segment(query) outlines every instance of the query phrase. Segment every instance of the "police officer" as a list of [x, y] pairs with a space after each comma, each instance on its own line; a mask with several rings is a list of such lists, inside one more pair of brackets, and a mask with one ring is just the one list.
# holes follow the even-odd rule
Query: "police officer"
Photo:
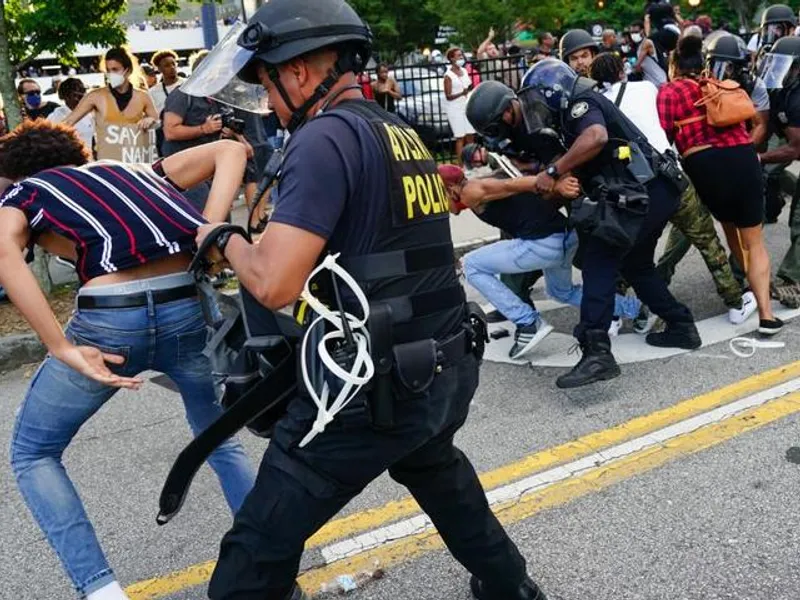
[[573, 29], [566, 32], [562, 37], [559, 44], [560, 58], [581, 76], [588, 77], [589, 73], [589, 68], [593, 59], [598, 53], [598, 49], [597, 44], [591, 35], [586, 31], [582, 29]]
[[[411, 127], [364, 98], [356, 77], [368, 60], [372, 36], [358, 15], [342, 0], [272, 0], [256, 11], [233, 49], [225, 44], [206, 59], [218, 74], [226, 68], [244, 82], [263, 84], [282, 125], [291, 133], [278, 182], [271, 192], [275, 210], [257, 247], [236, 234], [220, 236], [216, 244], [246, 287], [265, 306], [274, 310], [297, 300], [310, 273], [327, 253], [340, 253], [338, 260], [356, 280], [370, 302], [369, 328], [375, 373], [369, 392], [357, 395], [331, 423], [320, 423], [314, 403], [304, 394], [289, 403], [287, 415], [279, 420], [261, 465], [256, 484], [222, 542], [219, 559], [208, 590], [213, 600], [282, 600], [302, 597], [294, 582], [306, 540], [384, 470], [407, 488], [430, 517], [454, 556], [472, 573], [471, 588], [476, 598], [490, 600], [546, 598], [526, 573], [525, 561], [490, 510], [483, 489], [468, 459], [453, 444], [453, 437], [464, 422], [477, 384], [480, 349], [474, 319], [468, 322], [463, 291], [456, 276], [446, 194], [434, 160]], [[347, 344], [338, 348], [337, 364], [352, 362]], [[354, 312], [354, 304], [343, 294], [344, 310]], [[320, 366], [316, 353], [308, 359]]]
[[[601, 193], [617, 194], [619, 207], [630, 205], [633, 210], [639, 197], [641, 219], [628, 218], [632, 245], [626, 248], [601, 232], [600, 226], [582, 236], [584, 294], [581, 306], [581, 320], [574, 332], [583, 352], [582, 358], [572, 371], [558, 378], [557, 385], [565, 389], [619, 376], [619, 369], [613, 357], [607, 331], [612, 318], [616, 280], [618, 272], [632, 285], [640, 299], [667, 324], [664, 332], [648, 334], [646, 340], [650, 345], [691, 349], [701, 346], [701, 341], [689, 309], [675, 300], [654, 268], [653, 259], [656, 244], [669, 218], [679, 206], [680, 177], [649, 144], [643, 134], [607, 99], [594, 89], [595, 82], [580, 77], [562, 62], [548, 59], [532, 67], [523, 80], [519, 103], [511, 115], [503, 117], [533, 137], [552, 137], [554, 132], [559, 133], [569, 151], [553, 163], [537, 178], [536, 185], [540, 192], [549, 193], [559, 178], [572, 171], [578, 176], [586, 193], [591, 197]], [[580, 209], [591, 207], [591, 203], [585, 201]], [[618, 214], [621, 220], [625, 215], [621, 208]], [[573, 208], [573, 222], [578, 220]]]
[[773, 4], [765, 9], [762, 13], [759, 31], [758, 44], [756, 63], [759, 67], [764, 56], [772, 51], [772, 47], [779, 39], [793, 35], [797, 22], [795, 14], [789, 6], [782, 4]]
[[[783, 37], [775, 42], [770, 52], [764, 56], [759, 73], [770, 92], [771, 97], [770, 126], [770, 133], [778, 136], [783, 142], [781, 146], [759, 154], [762, 164], [788, 164], [800, 158], [800, 37]], [[789, 220], [791, 245], [780, 266], [777, 274], [779, 281], [776, 291], [781, 302], [791, 307], [800, 307], [800, 211], [798, 190], [794, 191]]]

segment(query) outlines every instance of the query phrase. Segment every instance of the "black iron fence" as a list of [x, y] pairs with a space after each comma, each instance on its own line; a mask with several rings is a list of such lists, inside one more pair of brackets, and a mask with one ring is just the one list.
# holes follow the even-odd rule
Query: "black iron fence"
[[[425, 63], [413, 66], [400, 66], [390, 68], [389, 76], [398, 82], [402, 98], [395, 101], [395, 112], [415, 129], [440, 163], [454, 160], [455, 156], [454, 150], [455, 142], [448, 118], [448, 101], [445, 96], [444, 79], [448, 65], [439, 63]], [[493, 59], [470, 61], [465, 67], [472, 80], [474, 86], [483, 81], [490, 80], [502, 81], [516, 91], [528, 66], [524, 54]], [[370, 70], [365, 73], [373, 83], [377, 78], [376, 70]]]

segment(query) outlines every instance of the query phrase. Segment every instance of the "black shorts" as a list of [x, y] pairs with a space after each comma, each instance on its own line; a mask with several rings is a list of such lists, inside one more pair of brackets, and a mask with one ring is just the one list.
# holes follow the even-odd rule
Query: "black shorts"
[[684, 169], [694, 185], [700, 198], [715, 218], [722, 223], [732, 223], [739, 228], [761, 226], [764, 216], [764, 190], [761, 166], [754, 146], [750, 144], [731, 147], [707, 149], [691, 155], [683, 160]]

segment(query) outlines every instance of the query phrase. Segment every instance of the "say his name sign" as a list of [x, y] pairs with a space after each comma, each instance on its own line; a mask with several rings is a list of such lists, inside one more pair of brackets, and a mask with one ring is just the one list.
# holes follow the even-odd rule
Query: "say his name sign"
[[114, 160], [126, 163], [152, 163], [158, 158], [156, 148], [156, 138], [154, 129], [142, 131], [136, 125], [118, 124], [106, 124], [103, 129], [97, 132], [97, 149], [98, 159], [105, 160]]

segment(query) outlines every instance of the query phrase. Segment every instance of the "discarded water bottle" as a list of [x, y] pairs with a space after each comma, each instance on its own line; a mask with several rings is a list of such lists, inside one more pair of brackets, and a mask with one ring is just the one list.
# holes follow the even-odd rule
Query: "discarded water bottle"
[[376, 559], [373, 563], [370, 569], [366, 569], [353, 574], [347, 574], [341, 575], [328, 582], [321, 584], [320, 593], [333, 593], [343, 595], [363, 586], [370, 581], [384, 577], [384, 572], [380, 567], [379, 561]]

